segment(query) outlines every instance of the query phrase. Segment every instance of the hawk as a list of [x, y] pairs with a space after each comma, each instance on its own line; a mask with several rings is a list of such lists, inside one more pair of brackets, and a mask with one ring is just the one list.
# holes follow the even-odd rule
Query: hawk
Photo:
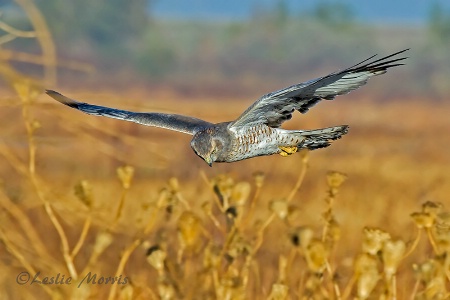
[[122, 110], [78, 102], [52, 90], [46, 90], [47, 94], [59, 102], [88, 114], [113, 118], [177, 131], [192, 135], [191, 146], [195, 153], [210, 166], [215, 162], [234, 162], [258, 156], [278, 154], [288, 156], [304, 148], [312, 150], [329, 146], [332, 141], [340, 138], [348, 132], [348, 126], [344, 125], [314, 130], [287, 130], [280, 128], [282, 123], [292, 118], [292, 114], [296, 111], [304, 114], [313, 106], [323, 99], [332, 101], [336, 96], [346, 94], [365, 84], [371, 77], [385, 73], [388, 69], [396, 66], [403, 65], [402, 61], [408, 57], [398, 56], [409, 49], [405, 49], [380, 59], [374, 59], [375, 55], [353, 66], [322, 77], [288, 87], [262, 96], [246, 110], [235, 120], [216, 124], [188, 116], [153, 112], [145, 113]]

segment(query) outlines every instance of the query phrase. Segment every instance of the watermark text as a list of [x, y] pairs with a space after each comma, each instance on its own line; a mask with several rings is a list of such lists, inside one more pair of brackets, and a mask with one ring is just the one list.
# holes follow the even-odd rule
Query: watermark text
[[78, 289], [82, 284], [101, 285], [114, 285], [112, 284], [124, 285], [128, 283], [129, 281], [128, 277], [120, 275], [118, 276], [103, 276], [95, 273], [89, 272], [83, 277], [77, 280], [73, 280], [73, 278], [60, 273], [55, 274], [51, 276], [45, 276], [38, 272], [35, 274], [31, 274], [25, 271], [18, 274], [16, 280], [17, 284], [21, 285], [25, 285], [27, 284], [32, 285], [36, 284], [49, 285], [66, 285], [77, 284]]

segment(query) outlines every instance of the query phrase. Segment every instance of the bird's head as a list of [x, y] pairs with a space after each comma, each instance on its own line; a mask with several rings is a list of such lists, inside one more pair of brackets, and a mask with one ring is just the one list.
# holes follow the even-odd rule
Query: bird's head
[[217, 160], [219, 152], [223, 149], [223, 144], [220, 139], [213, 136], [215, 129], [209, 128], [199, 132], [195, 134], [191, 142], [191, 146], [195, 153], [200, 157], [211, 167], [213, 162]]

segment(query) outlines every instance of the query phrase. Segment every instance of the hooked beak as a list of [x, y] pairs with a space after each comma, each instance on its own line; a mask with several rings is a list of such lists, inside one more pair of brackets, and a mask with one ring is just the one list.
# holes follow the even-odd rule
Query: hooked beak
[[204, 159], [207, 164], [211, 167], [212, 167], [212, 163], [213, 163], [211, 156], [207, 157], [204, 158]]

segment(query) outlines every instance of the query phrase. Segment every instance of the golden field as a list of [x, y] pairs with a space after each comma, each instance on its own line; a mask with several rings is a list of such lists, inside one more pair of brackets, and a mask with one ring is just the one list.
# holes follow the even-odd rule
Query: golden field
[[[449, 272], [449, 217], [448, 210], [450, 147], [448, 106], [422, 99], [379, 101], [360, 98], [362, 91], [318, 104], [306, 115], [296, 115], [285, 128], [310, 128], [350, 124], [350, 133], [328, 148], [286, 157], [277, 156], [261, 157], [230, 164], [215, 164], [210, 169], [189, 147], [190, 136], [116, 120], [88, 116], [53, 101], [48, 97], [18, 84], [16, 89], [20, 96], [7, 97], [2, 110], [1, 179], [2, 231], [3, 295], [12, 299], [35, 297], [86, 299], [102, 298], [117, 299], [379, 299], [442, 299], [448, 296]], [[233, 119], [251, 103], [251, 99], [212, 98], [180, 99], [181, 95], [169, 91], [149, 92], [133, 89], [119, 93], [62, 90], [67, 95], [86, 102], [139, 111], [156, 111], [182, 113], [217, 122]], [[60, 274], [73, 279], [70, 285], [18, 284], [16, 276], [25, 271], [34, 274], [40, 271], [40, 280]], [[106, 277], [122, 276], [128, 279], [126, 284], [95, 284], [85, 282], [89, 272]]]

